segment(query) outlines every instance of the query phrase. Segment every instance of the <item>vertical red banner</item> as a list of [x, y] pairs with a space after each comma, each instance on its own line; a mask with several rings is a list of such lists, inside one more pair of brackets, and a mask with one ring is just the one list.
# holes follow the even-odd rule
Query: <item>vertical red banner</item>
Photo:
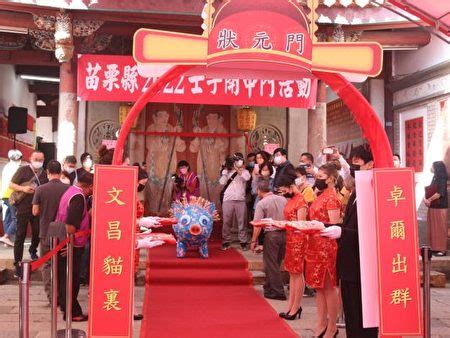
[[410, 168], [400, 169], [374, 169], [375, 200], [377, 232], [377, 243], [379, 284], [380, 336], [405, 336], [422, 334], [422, 317], [420, 289], [418, 229], [416, 216], [414, 170]]
[[91, 247], [91, 265], [89, 311], [89, 337], [93, 338], [116, 337], [132, 337], [134, 290], [134, 263], [137, 177], [138, 171], [136, 167], [96, 165], [94, 175], [94, 190], [92, 216]]

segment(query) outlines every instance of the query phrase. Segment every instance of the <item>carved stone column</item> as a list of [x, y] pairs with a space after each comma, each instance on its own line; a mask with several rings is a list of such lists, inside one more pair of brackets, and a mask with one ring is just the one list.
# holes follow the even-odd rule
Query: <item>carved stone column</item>
[[76, 66], [71, 62], [65, 62], [60, 65], [59, 105], [58, 114], [58, 126], [57, 149], [57, 160], [62, 161], [66, 155], [74, 155], [76, 151], [76, 129], [78, 125], [78, 107], [76, 93]]
[[308, 151], [313, 154], [315, 158], [327, 144], [327, 126], [326, 87], [325, 82], [319, 81], [318, 86], [318, 91], [317, 98], [316, 109], [310, 109], [308, 112]]

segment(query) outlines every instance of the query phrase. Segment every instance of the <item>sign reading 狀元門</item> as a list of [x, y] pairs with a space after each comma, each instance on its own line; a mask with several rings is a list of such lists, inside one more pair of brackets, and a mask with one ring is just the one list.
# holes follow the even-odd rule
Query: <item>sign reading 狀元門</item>
[[89, 337], [93, 338], [118, 337], [132, 337], [133, 308], [134, 262], [135, 236], [137, 167], [113, 166], [105, 166], [99, 165], [95, 166], [91, 240], [91, 266], [89, 306]]
[[416, 215], [414, 187], [414, 170], [410, 167], [400, 169], [374, 169], [375, 200], [377, 233], [378, 272], [379, 287], [380, 335], [420, 335], [422, 331], [420, 285], [418, 249], [418, 231]]

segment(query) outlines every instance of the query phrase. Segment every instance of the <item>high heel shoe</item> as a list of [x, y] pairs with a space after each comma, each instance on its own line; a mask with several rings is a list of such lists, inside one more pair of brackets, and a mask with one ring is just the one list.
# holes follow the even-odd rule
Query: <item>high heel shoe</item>
[[295, 320], [297, 317], [297, 315], [299, 319], [301, 318], [302, 308], [301, 306], [293, 315], [289, 315], [291, 314], [287, 313], [284, 318], [286, 320]]
[[279, 313], [279, 317], [284, 318], [289, 315], [290, 312], [288, 310], [287, 312], [283, 312]]
[[325, 329], [316, 337], [319, 338], [323, 338], [327, 330], [327, 327], [325, 327]]
[[333, 338], [339, 337], [338, 336], [339, 332], [338, 328], [333, 336]]

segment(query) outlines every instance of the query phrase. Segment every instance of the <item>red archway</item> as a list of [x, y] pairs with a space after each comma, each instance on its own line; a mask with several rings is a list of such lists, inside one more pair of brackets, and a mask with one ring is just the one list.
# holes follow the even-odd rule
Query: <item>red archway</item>
[[[376, 167], [393, 167], [393, 159], [392, 152], [387, 135], [376, 113], [369, 103], [359, 91], [347, 80], [340, 74], [325, 72], [313, 72], [318, 78], [328, 84], [333, 90], [343, 101], [351, 111], [355, 119], [369, 143], [372, 150]], [[195, 66], [174, 66], [150, 86], [147, 91], [142, 94], [133, 106], [122, 125], [114, 154], [113, 164], [121, 164], [126, 140], [133, 124], [148, 101], [155, 95], [169, 82]]]

